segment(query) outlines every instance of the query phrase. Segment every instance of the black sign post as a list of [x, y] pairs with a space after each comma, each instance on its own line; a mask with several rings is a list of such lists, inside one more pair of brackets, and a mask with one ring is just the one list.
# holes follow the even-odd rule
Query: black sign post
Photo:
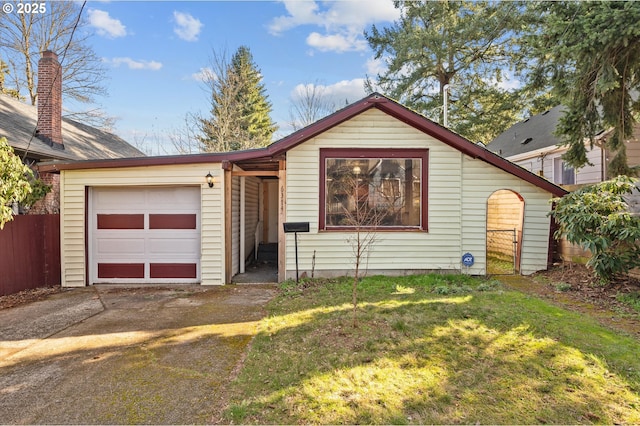
[[309, 222], [290, 222], [286, 223], [283, 223], [284, 231], [286, 233], [294, 233], [295, 241], [295, 249], [296, 271], [296, 283], [300, 282], [299, 281], [298, 262], [298, 255], [297, 232], [309, 232]]

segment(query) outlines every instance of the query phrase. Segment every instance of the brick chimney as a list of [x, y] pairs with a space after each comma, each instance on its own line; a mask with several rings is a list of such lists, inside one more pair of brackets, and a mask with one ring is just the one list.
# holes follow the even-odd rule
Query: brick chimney
[[64, 149], [62, 137], [62, 69], [57, 54], [51, 51], [44, 51], [38, 63], [37, 109], [38, 117], [38, 122], [36, 132], [36, 136], [41, 140], [58, 149]]

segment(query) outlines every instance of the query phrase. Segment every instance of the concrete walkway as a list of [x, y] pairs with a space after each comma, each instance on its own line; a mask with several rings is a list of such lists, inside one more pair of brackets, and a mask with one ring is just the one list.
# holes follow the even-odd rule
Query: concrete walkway
[[276, 287], [269, 285], [232, 285], [210, 289], [197, 286], [167, 288], [142, 287], [130, 289], [97, 286], [66, 291], [42, 301], [0, 311], [0, 424], [192, 424], [215, 423], [225, 402], [225, 390], [256, 331], [257, 322], [263, 317], [265, 304], [275, 295]]

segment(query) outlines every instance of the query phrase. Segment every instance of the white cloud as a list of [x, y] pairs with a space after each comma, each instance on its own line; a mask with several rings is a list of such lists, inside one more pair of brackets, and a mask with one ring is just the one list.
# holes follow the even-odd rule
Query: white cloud
[[489, 83], [496, 86], [501, 89], [505, 90], [510, 91], [521, 88], [522, 86], [522, 82], [516, 78], [512, 72], [503, 72], [502, 78], [498, 81], [495, 76], [488, 80], [485, 80]]
[[290, 15], [286, 16], [281, 16], [274, 18], [268, 28], [273, 35], [278, 35], [283, 32], [301, 25], [313, 24], [320, 25], [322, 21], [321, 15], [316, 14], [319, 8], [315, 1], [305, 1], [285, 0], [283, 2], [287, 11]]
[[378, 58], [370, 57], [366, 62], [365, 66], [366, 70], [366, 74], [373, 77], [384, 74], [388, 67], [386, 61], [382, 58]]
[[215, 74], [211, 68], [207, 67], [203, 68], [202, 68], [197, 72], [192, 74], [191, 77], [194, 80], [200, 82], [204, 82], [211, 81], [217, 78]]
[[359, 51], [366, 50], [367, 44], [365, 40], [358, 38], [356, 34], [344, 35], [340, 34], [322, 35], [316, 32], [312, 32], [307, 38], [306, 41], [308, 45], [321, 51], [334, 51], [340, 53], [348, 51]]
[[200, 20], [187, 13], [175, 11], [173, 13], [174, 21], [176, 25], [174, 28], [174, 33], [180, 38], [186, 41], [197, 41], [203, 25]]
[[[338, 109], [365, 97], [366, 93], [364, 87], [365, 80], [362, 77], [350, 80], [343, 80], [330, 85], [324, 85], [320, 84], [316, 85], [318, 93], [322, 94], [323, 97], [335, 105]], [[292, 91], [290, 95], [293, 100], [297, 99], [304, 93], [306, 87], [313, 87], [315, 84], [298, 84]], [[314, 90], [310, 89], [306, 92]]]
[[342, 52], [366, 49], [366, 43], [362, 36], [364, 29], [371, 24], [381, 22], [390, 22], [399, 18], [399, 11], [393, 7], [393, 2], [386, 0], [360, 0], [329, 2], [303, 1], [297, 0], [284, 0], [283, 2], [288, 14], [274, 18], [268, 27], [270, 34], [278, 35], [295, 27], [309, 25], [323, 28], [324, 34], [313, 32], [307, 37], [307, 42], [310, 46], [323, 51], [333, 51]]
[[105, 60], [105, 62], [110, 63], [114, 66], [117, 67], [121, 65], [126, 65], [129, 69], [136, 70], [149, 70], [156, 71], [161, 69], [163, 65], [159, 62], [155, 61], [149, 61], [139, 60], [137, 61], [127, 57], [117, 57], [110, 60]]
[[112, 38], [123, 37], [127, 34], [126, 27], [117, 19], [111, 18], [108, 12], [95, 9], [91, 9], [87, 13], [90, 25], [96, 29], [99, 35]]

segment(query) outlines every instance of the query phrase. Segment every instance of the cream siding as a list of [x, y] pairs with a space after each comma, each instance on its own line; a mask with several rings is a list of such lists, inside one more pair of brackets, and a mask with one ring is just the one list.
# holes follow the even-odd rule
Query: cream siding
[[232, 260], [232, 276], [238, 274], [240, 270], [240, 195], [240, 184], [241, 178], [236, 176], [237, 177], [232, 177], [232, 228], [232, 246], [231, 250]]
[[260, 179], [253, 177], [247, 177], [245, 181], [245, 260], [252, 254], [255, 247], [255, 241], [256, 229], [259, 219], [259, 188]]
[[486, 234], [483, 227], [486, 220], [486, 203], [493, 192], [500, 189], [509, 189], [519, 194], [524, 200], [524, 226], [522, 232], [521, 273], [528, 274], [547, 268], [548, 244], [550, 220], [547, 214], [550, 209], [551, 194], [502, 170], [492, 166], [482, 161], [465, 157], [463, 172], [465, 181], [463, 196], [464, 221], [463, 238], [465, 250], [483, 254], [475, 257], [474, 272], [482, 274], [486, 273]]
[[625, 141], [626, 150], [628, 162], [629, 166], [640, 166], [640, 125], [636, 125], [632, 136], [629, 140]]
[[[512, 158], [508, 158], [516, 164], [531, 172], [542, 176], [555, 183], [561, 183], [561, 176], [558, 176], [558, 172], [555, 166], [555, 161], [561, 161], [561, 156], [567, 151], [565, 149], [554, 147], [552, 152], [543, 153], [534, 157], [513, 160]], [[575, 180], [575, 184], [583, 184], [600, 182], [602, 174], [602, 152], [600, 148], [594, 146], [593, 150], [587, 147], [587, 158], [590, 164], [587, 164], [576, 171]]]
[[[378, 241], [370, 253], [368, 262], [370, 271], [401, 273], [433, 269], [458, 270], [460, 261], [460, 179], [455, 177], [460, 165], [460, 152], [417, 130], [377, 110], [370, 110], [289, 151], [287, 155], [287, 221], [309, 221], [311, 233], [298, 235], [300, 271], [310, 271], [314, 249], [316, 253], [315, 271], [319, 273], [336, 274], [352, 271], [353, 259], [351, 246], [346, 242], [349, 232], [318, 232], [319, 198], [319, 149], [333, 147], [356, 148], [424, 148], [429, 150], [428, 173], [428, 232], [411, 231], [401, 232], [377, 232]], [[287, 235], [287, 269], [289, 277], [295, 269], [292, 235]]]
[[[192, 164], [146, 167], [76, 170], [65, 170], [61, 172], [61, 247], [62, 285], [66, 287], [80, 287], [86, 285], [87, 268], [85, 261], [87, 254], [85, 248], [85, 209], [88, 205], [85, 196], [87, 187], [162, 186], [201, 186], [201, 246], [202, 250], [201, 267], [201, 284], [224, 284], [224, 223], [223, 219], [224, 205], [222, 193], [223, 178], [219, 164], [215, 165]], [[210, 169], [217, 182], [212, 189], [206, 183], [204, 177]]]
[[587, 151], [587, 158], [589, 163], [576, 171], [576, 184], [596, 183], [602, 181], [602, 172], [603, 168], [602, 163], [602, 149], [598, 147], [594, 147], [593, 149]]
[[[378, 272], [402, 274], [427, 270], [461, 270], [461, 255], [466, 252], [474, 254], [476, 264], [468, 272], [483, 275], [486, 270], [486, 209], [488, 197], [498, 189], [509, 188], [521, 194], [531, 206], [525, 207], [525, 221], [530, 215], [530, 221], [523, 230], [522, 271], [527, 273], [546, 268], [549, 222], [546, 216], [549, 206], [550, 194], [489, 164], [465, 156], [457, 150], [373, 108], [290, 150], [287, 154], [287, 221], [310, 221], [310, 233], [298, 235], [299, 270], [310, 272], [312, 258], [315, 250], [315, 275], [334, 275], [351, 272], [353, 268], [352, 247], [346, 242], [349, 232], [318, 232], [319, 212], [319, 148], [428, 148], [428, 232], [377, 232], [377, 242], [370, 253], [368, 261], [369, 274]], [[291, 277], [295, 272], [295, 259], [293, 235], [287, 235], [286, 276]]]

